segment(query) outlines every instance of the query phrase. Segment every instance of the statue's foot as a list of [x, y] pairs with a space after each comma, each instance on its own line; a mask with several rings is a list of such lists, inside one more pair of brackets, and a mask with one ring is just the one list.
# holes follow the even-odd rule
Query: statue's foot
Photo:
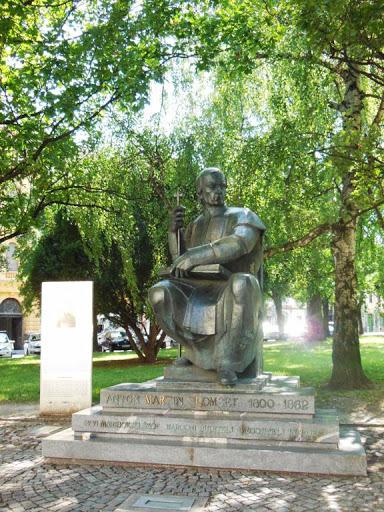
[[219, 380], [222, 385], [231, 387], [235, 386], [238, 379], [238, 378], [236, 374], [232, 369], [228, 368], [224, 368], [217, 371]]
[[184, 367], [192, 365], [191, 361], [189, 360], [185, 357], [179, 357], [174, 361], [173, 365], [179, 367]]

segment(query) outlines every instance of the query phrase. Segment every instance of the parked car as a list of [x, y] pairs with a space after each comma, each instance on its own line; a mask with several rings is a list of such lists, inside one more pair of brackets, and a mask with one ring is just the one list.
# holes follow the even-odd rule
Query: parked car
[[180, 345], [173, 339], [167, 336], [165, 337], [166, 347], [169, 348], [174, 348]]
[[34, 354], [40, 354], [41, 352], [41, 335], [38, 333], [30, 333], [24, 343], [24, 353], [25, 355]]
[[99, 343], [101, 347], [102, 352], [118, 350], [131, 350], [131, 345], [127, 336], [125, 329], [120, 328], [118, 329], [112, 329], [104, 331], [99, 338]]
[[12, 352], [14, 347], [14, 343], [9, 338], [7, 332], [3, 331], [0, 331], [0, 357], [12, 357]]

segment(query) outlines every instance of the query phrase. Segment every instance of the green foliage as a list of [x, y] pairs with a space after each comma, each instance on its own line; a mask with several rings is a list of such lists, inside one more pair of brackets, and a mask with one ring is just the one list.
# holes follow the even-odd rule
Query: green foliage
[[384, 297], [384, 245], [383, 241], [384, 231], [384, 226], [382, 222], [383, 217], [379, 209], [374, 212], [370, 212], [360, 219], [358, 230], [358, 235], [357, 246], [358, 252], [357, 265], [360, 303], [369, 294], [374, 294], [382, 298]]
[[[222, 168], [228, 177], [228, 204], [245, 205], [256, 211], [267, 226], [265, 244], [267, 249], [301, 237], [319, 223], [335, 220], [337, 210], [329, 200], [337, 193], [329, 165], [315, 154], [317, 148], [326, 143], [324, 133], [333, 122], [334, 113], [324, 114], [326, 107], [326, 98], [318, 99], [316, 114], [319, 113], [317, 133], [313, 131], [313, 118], [308, 119], [301, 100], [296, 88], [300, 80], [287, 79], [280, 83], [283, 72], [276, 64], [273, 71], [281, 76], [278, 81], [266, 83], [266, 79], [272, 71], [264, 64], [260, 75], [256, 73], [235, 82], [223, 71], [212, 75], [215, 87], [210, 97], [202, 102], [200, 116], [189, 115], [174, 135], [183, 140], [193, 141], [193, 146], [198, 159], [204, 165], [216, 165]], [[318, 287], [325, 296], [332, 296], [332, 261], [329, 254], [329, 236], [324, 236], [316, 245], [293, 252], [278, 254], [266, 260], [264, 290], [269, 294], [273, 291], [284, 297], [290, 294], [304, 301], [310, 288]], [[308, 136], [301, 136], [301, 131], [306, 131]], [[194, 99], [193, 110], [198, 110]], [[288, 124], [287, 115], [293, 118]], [[189, 190], [189, 183], [182, 189]], [[282, 113], [281, 103], [285, 105]]]
[[[133, 240], [125, 240], [125, 245], [120, 245], [120, 241], [116, 240], [108, 241], [104, 233], [96, 232], [94, 236], [101, 240], [101, 252], [97, 255], [93, 255], [96, 267], [95, 278], [95, 305], [97, 312], [111, 318], [125, 328], [136, 328], [146, 310], [146, 299], [148, 284], [152, 276], [153, 266], [153, 258], [150, 248], [151, 242], [141, 220], [141, 224], [133, 226], [134, 235]], [[88, 239], [88, 251], [92, 251], [91, 243]]]
[[[101, 252], [96, 261], [97, 268], [95, 286], [95, 307], [98, 314], [104, 314], [107, 318], [111, 314], [116, 315], [122, 326], [126, 327], [130, 323], [135, 323], [137, 315], [135, 309], [135, 305], [129, 296], [132, 295], [126, 273], [124, 258], [119, 246], [115, 241], [107, 242], [104, 235], [97, 232], [96, 237], [101, 237]], [[117, 318], [113, 317], [114, 321]]]
[[43, 210], [53, 204], [75, 204], [79, 206], [102, 205], [109, 193], [94, 186], [95, 174], [91, 168], [86, 176], [73, 162], [78, 155], [80, 140], [86, 140], [91, 147], [94, 141], [90, 135], [95, 128], [95, 120], [113, 104], [118, 101], [121, 110], [137, 111], [146, 101], [150, 81], [161, 79], [168, 57], [169, 45], [166, 41], [172, 9], [162, 2], [161, 11], [153, 15], [151, 0], [142, 2], [111, 0], [70, 0], [63, 3], [6, 1], [0, 5], [0, 67], [1, 73], [0, 96], [0, 179], [1, 186], [0, 242], [26, 231], [36, 223]]
[[[328, 201], [327, 208], [322, 208], [323, 200], [310, 217], [300, 219], [303, 230], [312, 226], [315, 218], [319, 223], [337, 221], [341, 205], [345, 200], [341, 193], [345, 178], [352, 175], [354, 180], [351, 195], [358, 209], [363, 209], [382, 199], [382, 134], [380, 121], [383, 115], [382, 94], [382, 69], [383, 21], [378, 15], [384, 9], [379, 1], [354, 3], [347, 0], [335, 3], [326, 1], [270, 2], [245, 0], [240, 2], [184, 2], [184, 8], [175, 21], [180, 45], [195, 54], [198, 65], [204, 68], [219, 67], [239, 94], [226, 95], [225, 112], [232, 119], [232, 111], [244, 97], [243, 79], [257, 84], [262, 97], [269, 103], [264, 158], [282, 180], [289, 198], [292, 191], [306, 203], [311, 196], [323, 196], [324, 201]], [[355, 107], [351, 107], [354, 87], [360, 96]], [[349, 79], [357, 74], [357, 84], [352, 86]], [[241, 144], [230, 136], [235, 147]], [[291, 240], [294, 233], [287, 232], [286, 237]], [[260, 116], [260, 111], [254, 110], [253, 117]], [[244, 126], [242, 135], [246, 137]]]
[[[268, 115], [265, 125], [259, 124], [253, 137], [245, 132], [243, 122], [238, 131], [239, 136], [235, 144], [231, 133], [230, 138], [235, 155], [249, 156], [239, 161], [233, 176], [237, 198], [241, 196], [244, 204], [250, 204], [266, 221], [265, 211], [274, 222], [272, 230], [267, 235], [272, 246], [266, 249], [267, 257], [305, 245], [327, 232], [336, 263], [335, 270], [335, 344], [333, 382], [358, 386], [368, 384], [361, 367], [357, 346], [357, 309], [355, 275], [355, 226], [357, 217], [384, 204], [383, 185], [383, 141], [382, 124], [384, 109], [382, 66], [383, 22], [377, 19], [375, 8], [382, 12], [381, 2], [351, 2], [347, 0], [335, 3], [327, 1], [246, 1], [187, 2], [178, 18], [179, 35], [185, 47], [194, 53], [201, 69], [220, 67], [228, 81], [264, 78], [262, 98], [266, 99]], [[309, 257], [310, 263], [330, 268], [329, 256], [323, 250]], [[280, 288], [284, 282], [282, 266], [272, 262], [273, 269], [267, 269], [267, 276], [277, 276]], [[353, 361], [353, 379], [346, 370], [345, 360]], [[249, 187], [249, 170], [258, 177]], [[256, 190], [265, 198], [262, 202], [254, 200]], [[347, 280], [343, 274], [346, 268], [352, 270]], [[313, 278], [307, 285], [310, 289], [315, 283]], [[260, 113], [260, 109], [254, 109], [254, 118]], [[225, 163], [236, 159], [221, 158]], [[236, 100], [227, 105], [237, 105]]]
[[132, 249], [133, 266], [136, 277], [137, 287], [140, 292], [146, 291], [146, 285], [151, 277], [154, 264], [153, 249], [153, 244], [150, 238], [146, 223], [144, 220], [140, 210], [136, 210], [134, 214], [135, 220], [135, 236]]
[[[70, 209], [70, 215], [77, 228], [81, 246], [88, 259], [86, 273], [95, 283], [95, 311], [113, 319], [125, 328], [138, 355], [144, 360], [151, 362], [155, 360], [165, 335], [155, 323], [147, 301], [148, 290], [157, 277], [159, 269], [167, 264], [167, 245], [168, 212], [176, 202], [172, 194], [176, 191], [175, 168], [171, 142], [147, 130], [141, 133], [130, 133], [120, 151], [110, 148], [89, 154], [75, 163], [81, 175], [86, 177], [91, 171], [95, 177], [93, 184], [95, 190], [103, 189], [112, 191], [103, 208]], [[30, 275], [34, 268], [45, 255], [38, 252], [35, 257], [30, 251], [31, 244], [25, 241], [26, 249], [23, 253], [23, 269], [25, 279], [24, 292], [30, 287]], [[66, 237], [61, 235], [59, 230], [58, 236], [65, 254]], [[36, 291], [35, 287], [30, 291], [31, 301]], [[57, 260], [61, 259], [61, 254], [54, 254]], [[36, 281], [42, 280], [40, 273]], [[53, 277], [44, 275], [45, 280]], [[184, 160], [180, 154], [179, 163]], [[189, 169], [186, 163], [185, 172]]]
[[22, 281], [21, 292], [24, 298], [24, 306], [29, 309], [36, 300], [40, 304], [41, 296], [41, 285], [43, 281], [88, 280], [93, 278], [93, 268], [77, 225], [68, 217], [66, 210], [60, 209], [53, 219], [53, 227], [44, 235], [36, 241], [35, 248], [28, 244], [21, 252], [21, 273]]
[[[266, 247], [266, 291], [294, 295], [304, 300], [306, 294], [332, 297], [333, 265], [329, 248], [337, 233], [359, 216], [371, 232], [370, 222], [380, 219], [383, 198], [383, 121], [384, 107], [382, 87], [383, 8], [379, 1], [232, 1], [187, 0], [182, 2], [122, 2], [118, 0], [69, 1], [57, 6], [9, 2], [1, 6], [0, 64], [2, 75], [0, 122], [0, 242], [35, 225], [46, 207], [62, 204], [87, 208], [80, 213], [70, 212], [81, 228], [81, 235], [90, 241], [91, 258], [100, 268], [116, 253], [115, 267], [121, 269], [121, 289], [129, 289], [129, 304], [135, 304], [135, 312], [149, 314], [144, 296], [158, 270], [167, 261], [165, 241], [167, 214], [174, 204], [174, 194], [180, 187], [184, 194], [183, 201], [191, 218], [197, 210], [194, 193], [194, 178], [203, 165], [219, 165], [228, 175], [228, 203], [253, 208], [267, 224]], [[215, 89], [209, 99], [168, 138], [150, 129], [135, 133], [127, 121], [144, 104], [151, 79], [161, 80], [171, 56], [192, 56], [198, 69], [214, 69]], [[123, 124], [119, 133], [129, 130], [119, 149], [95, 148], [99, 140], [94, 120], [118, 102]], [[380, 262], [382, 235], [372, 237], [361, 231], [360, 289], [380, 286], [381, 264], [374, 264], [364, 255], [372, 254]], [[79, 159], [79, 138], [86, 140]], [[200, 101], [193, 97], [192, 112]], [[291, 249], [300, 247], [300, 252], [288, 254]], [[351, 289], [350, 303], [353, 303], [355, 290]], [[104, 236], [92, 237], [95, 230]], [[302, 248], [317, 239], [311, 248]]]

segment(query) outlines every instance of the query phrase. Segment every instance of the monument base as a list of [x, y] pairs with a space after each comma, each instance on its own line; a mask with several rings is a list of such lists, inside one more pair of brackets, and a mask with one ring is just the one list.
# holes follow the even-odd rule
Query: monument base
[[230, 469], [256, 470], [284, 472], [308, 473], [334, 475], [366, 475], [366, 458], [357, 431], [347, 430], [341, 433], [338, 449], [323, 450], [312, 448], [280, 447], [277, 442], [275, 446], [258, 445], [253, 442], [245, 444], [238, 444], [234, 442], [185, 439], [150, 439], [138, 436], [132, 436], [129, 441], [121, 439], [101, 438], [75, 439], [73, 429], [66, 429], [43, 440], [43, 455], [54, 463], [78, 463], [88, 461], [109, 462], [125, 462], [145, 464]]
[[340, 431], [337, 414], [333, 410], [315, 411], [313, 388], [299, 388], [299, 378], [275, 378], [267, 374], [259, 378], [244, 382], [233, 388], [227, 388], [211, 382], [179, 382], [175, 380], [157, 379], [140, 384], [122, 384], [101, 390], [101, 405], [80, 411], [72, 416], [72, 428], [52, 435], [43, 440], [43, 454], [48, 460], [77, 461], [120, 462], [183, 466], [343, 475], [366, 475], [366, 458], [358, 433], [350, 429]]

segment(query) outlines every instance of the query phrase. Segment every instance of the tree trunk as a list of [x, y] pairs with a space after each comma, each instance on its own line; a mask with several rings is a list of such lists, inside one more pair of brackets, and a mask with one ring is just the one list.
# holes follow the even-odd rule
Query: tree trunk
[[156, 362], [158, 350], [157, 345], [157, 337], [159, 330], [151, 320], [149, 329], [147, 342], [145, 346], [146, 363], [152, 364]]
[[[127, 327], [126, 328], [127, 335], [130, 342], [132, 348], [135, 352], [139, 358], [140, 362], [146, 362], [142, 347], [144, 346], [145, 342], [144, 338], [139, 328], [131, 323], [128, 323]], [[134, 333], [135, 333], [136, 337], [136, 339], [132, 336], [131, 328]], [[136, 343], [136, 340], [139, 340], [139, 343]]]
[[93, 329], [92, 336], [93, 352], [96, 352], [100, 350], [99, 347], [97, 337], [97, 314], [95, 306], [93, 306]]
[[275, 307], [276, 312], [277, 320], [279, 335], [279, 339], [284, 339], [285, 335], [284, 329], [285, 325], [284, 317], [282, 307], [282, 297], [276, 290], [272, 290], [272, 297]]
[[323, 324], [324, 335], [325, 337], [326, 338], [330, 336], [329, 325], [329, 303], [328, 299], [323, 299], [322, 304]]
[[[132, 347], [138, 356], [141, 362], [151, 364], [155, 363], [157, 359], [158, 353], [164, 341], [166, 335], [163, 331], [159, 337], [159, 334], [161, 330], [157, 323], [153, 321], [149, 321], [149, 327], [143, 323], [134, 323], [132, 322], [128, 324], [127, 331], [127, 335], [130, 341]], [[133, 331], [135, 338], [133, 335], [131, 331]]]
[[323, 320], [322, 307], [322, 300], [320, 295], [321, 294], [317, 293], [310, 297], [307, 303], [307, 341], [321, 341], [325, 339]]
[[329, 384], [331, 388], [342, 389], [356, 389], [370, 387], [371, 383], [364, 373], [361, 362], [358, 328], [358, 305], [356, 292], [357, 288], [357, 281], [355, 265], [356, 219], [345, 222], [341, 222], [334, 233], [332, 247], [335, 264], [335, 324], [333, 344], [333, 367], [331, 379]]
[[356, 216], [357, 208], [354, 197], [355, 187], [354, 182], [357, 162], [360, 158], [355, 158], [363, 136], [362, 129], [363, 93], [361, 89], [361, 81], [359, 66], [348, 64], [343, 73], [345, 89], [342, 106], [343, 118], [343, 128], [345, 135], [345, 158], [338, 158], [335, 162], [341, 175], [343, 176], [341, 196], [340, 221], [333, 229], [332, 249], [335, 265], [335, 323], [333, 343], [333, 367], [331, 379], [329, 384], [331, 388], [342, 389], [356, 389], [370, 387], [372, 384], [364, 373], [361, 362], [358, 328], [357, 279], [355, 266], [356, 250]]

